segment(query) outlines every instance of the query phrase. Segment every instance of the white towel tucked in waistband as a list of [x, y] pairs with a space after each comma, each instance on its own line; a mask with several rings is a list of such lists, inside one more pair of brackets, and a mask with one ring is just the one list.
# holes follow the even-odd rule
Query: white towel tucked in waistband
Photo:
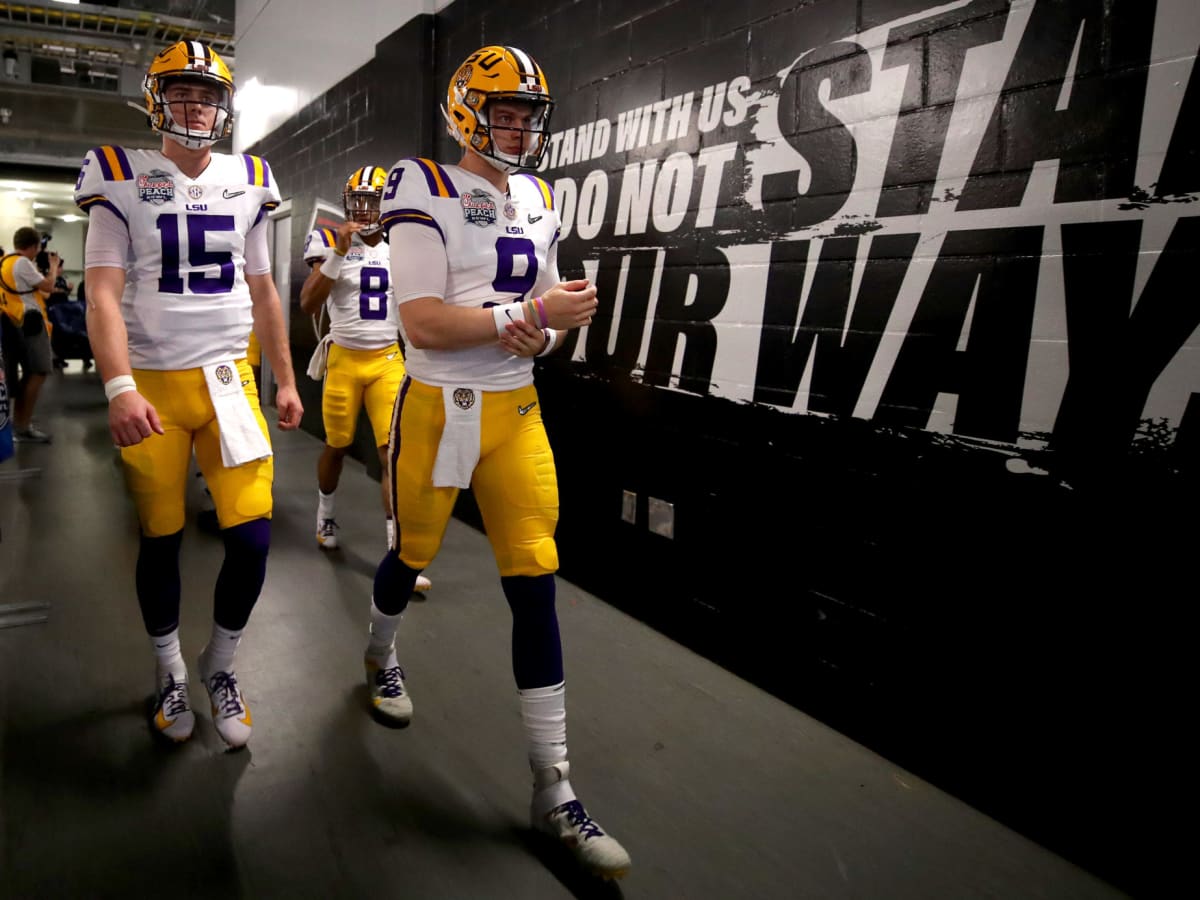
[[234, 467], [273, 455], [270, 444], [262, 432], [244, 391], [237, 366], [232, 359], [203, 367], [207, 385], [217, 418], [220, 435], [222, 461], [226, 467]]
[[332, 334], [328, 333], [318, 343], [310, 359], [307, 369], [308, 376], [315, 380], [320, 381], [324, 378], [327, 367], [328, 348], [332, 340]]
[[437, 487], [469, 488], [474, 469], [479, 459], [482, 398], [482, 390], [470, 387], [442, 388], [445, 413], [445, 424], [439, 444], [433, 471], [433, 484]]

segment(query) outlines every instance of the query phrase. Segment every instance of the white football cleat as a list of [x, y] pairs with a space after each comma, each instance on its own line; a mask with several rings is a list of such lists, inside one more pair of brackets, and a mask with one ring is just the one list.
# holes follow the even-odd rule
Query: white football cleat
[[[531, 819], [534, 829], [549, 836], [570, 851], [583, 868], [592, 874], [604, 879], [622, 878], [631, 869], [631, 858], [622, 845], [609, 835], [592, 819], [567, 783], [569, 764], [563, 761], [550, 767], [534, 770], [534, 793], [531, 809]], [[565, 796], [572, 798], [546, 810], [547, 799]]]
[[158, 698], [152, 721], [156, 731], [173, 742], [180, 743], [190, 738], [194, 728], [194, 714], [190, 706], [186, 677], [177, 680], [174, 674], [168, 671], [158, 673]]
[[210, 699], [213, 722], [220, 737], [232, 749], [239, 749], [246, 745], [250, 737], [252, 728], [252, 718], [244, 697], [237, 682], [235, 674], [231, 671], [217, 671], [210, 676], [202, 678]]
[[405, 725], [411, 720], [413, 712], [413, 704], [404, 686], [402, 670], [392, 656], [392, 665], [381, 665], [370, 658], [364, 658], [366, 678], [373, 711], [392, 724]]
[[318, 543], [322, 549], [332, 550], [337, 548], [338, 542], [336, 531], [339, 527], [334, 518], [327, 518], [319, 521], [316, 536]]

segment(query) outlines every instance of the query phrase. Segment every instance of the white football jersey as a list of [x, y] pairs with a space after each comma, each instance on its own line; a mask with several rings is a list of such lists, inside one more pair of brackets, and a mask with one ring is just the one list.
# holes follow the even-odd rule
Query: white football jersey
[[[372, 248], [354, 233], [339, 277], [331, 287], [326, 303], [330, 318], [330, 326], [333, 342], [345, 348], [361, 350], [380, 349], [396, 342], [399, 331], [398, 313], [390, 275], [389, 247], [386, 240], [381, 240]], [[306, 263], [313, 264], [324, 261], [334, 254], [337, 233], [327, 227], [311, 231], [306, 240], [303, 257]]]
[[[536, 296], [558, 283], [557, 248], [560, 220], [552, 191], [544, 180], [527, 173], [510, 174], [507, 195], [498, 191], [489, 181], [454, 165], [443, 166], [426, 159], [401, 159], [391, 170], [381, 204], [381, 220], [392, 242], [404, 240], [404, 228], [394, 229], [399, 224], [431, 228], [439, 234], [445, 246], [449, 265], [443, 302], [454, 306], [488, 307]], [[406, 370], [416, 379], [435, 386], [452, 387], [467, 385], [493, 390], [511, 390], [532, 383], [533, 359], [512, 356], [497, 343], [459, 350], [406, 349]], [[411, 290], [406, 284], [406, 272], [395, 272], [395, 294], [398, 304], [429, 294], [424, 290]]]
[[255, 156], [213, 153], [209, 165], [195, 180], [186, 176], [159, 151], [103, 146], [87, 152], [75, 188], [75, 203], [85, 211], [98, 204], [110, 209], [128, 228], [131, 250], [121, 308], [128, 332], [130, 360], [134, 368], [175, 370], [198, 367], [224, 359], [244, 357], [253, 323], [249, 290], [244, 275], [246, 235], [281, 199], [268, 163]]

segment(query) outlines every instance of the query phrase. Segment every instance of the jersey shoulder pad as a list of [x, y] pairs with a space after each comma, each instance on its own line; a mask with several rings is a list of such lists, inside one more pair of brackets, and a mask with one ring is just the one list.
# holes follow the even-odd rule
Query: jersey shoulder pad
[[249, 154], [240, 154], [240, 160], [245, 169], [247, 185], [263, 189], [266, 195], [264, 205], [277, 206], [281, 200], [281, 196], [271, 169], [267, 161], [260, 157]]
[[431, 160], [418, 158], [407, 158], [399, 161], [390, 171], [381, 204], [381, 223], [387, 233], [394, 226], [403, 222], [425, 225], [442, 232], [434, 213], [434, 199], [457, 199], [458, 192], [446, 168]]
[[554, 191], [545, 180], [533, 174], [521, 172], [515, 175], [511, 181], [518, 185], [522, 191], [533, 196], [533, 202], [538, 203], [548, 210], [556, 210]]
[[133, 180], [134, 176], [129, 154], [124, 148], [113, 145], [106, 145], [90, 149], [85, 157], [84, 168], [91, 166], [91, 173], [97, 176], [102, 182], [117, 182]]
[[303, 257], [306, 261], [321, 260], [325, 259], [336, 245], [337, 241], [337, 234], [333, 229], [326, 227], [321, 227], [313, 230], [307, 235], [304, 246]]
[[123, 189], [117, 185], [132, 184], [135, 179], [134, 168], [128, 152], [119, 146], [106, 145], [90, 149], [84, 157], [74, 191], [75, 204], [82, 210], [88, 213], [96, 205], [106, 206], [122, 219], [127, 220], [122, 208]]

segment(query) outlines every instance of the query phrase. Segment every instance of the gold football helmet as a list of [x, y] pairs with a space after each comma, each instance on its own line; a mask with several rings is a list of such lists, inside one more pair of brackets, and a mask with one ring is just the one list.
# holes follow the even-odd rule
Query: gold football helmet
[[[232, 133], [234, 84], [229, 68], [217, 53], [199, 41], [181, 40], [159, 52], [151, 63], [143, 83], [145, 107], [152, 129], [191, 149], [209, 146]], [[215, 118], [211, 130], [188, 129], [186, 122], [177, 122], [165, 98], [167, 87], [176, 79], [192, 82], [199, 82], [217, 89], [218, 101], [214, 104], [202, 104], [216, 106]]]
[[355, 171], [347, 181], [343, 191], [343, 201], [346, 220], [362, 223], [364, 227], [358, 233], [362, 235], [369, 235], [379, 231], [380, 202], [387, 177], [386, 170], [375, 166], [365, 166]]
[[[449, 84], [446, 105], [442, 110], [448, 124], [449, 132], [463, 148], [473, 150], [498, 169], [507, 172], [520, 168], [537, 168], [548, 145], [550, 116], [554, 105], [544, 73], [535, 60], [525, 52], [513, 46], [486, 46], [470, 55], [455, 72]], [[504, 152], [497, 145], [489, 117], [491, 105], [499, 101], [508, 101], [532, 104], [532, 120], [529, 128], [521, 128], [523, 139], [519, 153]]]

